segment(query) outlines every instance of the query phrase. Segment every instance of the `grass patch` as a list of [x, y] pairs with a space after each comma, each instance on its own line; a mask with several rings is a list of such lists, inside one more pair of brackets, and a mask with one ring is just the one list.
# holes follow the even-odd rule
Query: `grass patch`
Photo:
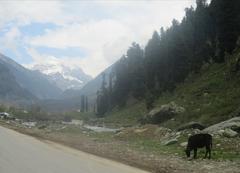
[[[197, 121], [206, 125], [211, 125], [230, 118], [229, 114], [236, 110], [240, 104], [240, 79], [237, 74], [233, 75], [230, 78], [229, 75], [230, 68], [225, 64], [212, 64], [207, 67], [203, 69], [197, 74], [192, 74], [186, 79], [184, 83], [178, 85], [175, 90], [171, 93], [167, 92], [163, 93], [155, 102], [154, 106], [157, 107], [170, 102], [173, 101], [177, 104], [184, 107], [186, 110], [185, 112], [175, 117], [175, 121], [169, 121], [164, 123], [163, 125], [170, 128], [176, 128], [180, 125], [187, 122], [192, 121]], [[114, 126], [129, 126], [139, 124], [139, 120], [147, 113], [146, 107], [144, 102], [138, 102], [133, 105], [129, 105], [123, 108], [116, 108], [110, 112], [109, 111], [103, 119], [99, 120], [107, 124], [111, 124]]]
[[129, 105], [124, 108], [116, 108], [112, 111], [106, 114], [107, 115], [103, 118], [103, 122], [107, 124], [114, 124], [114, 126], [130, 126], [134, 125], [139, 124], [139, 121], [147, 112], [145, 105], [143, 102], [140, 102], [133, 105]]

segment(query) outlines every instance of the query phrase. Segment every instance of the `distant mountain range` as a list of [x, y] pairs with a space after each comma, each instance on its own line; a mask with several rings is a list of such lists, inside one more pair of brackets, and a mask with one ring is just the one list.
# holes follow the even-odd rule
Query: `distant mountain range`
[[42, 102], [43, 103], [41, 105], [45, 108], [50, 111], [56, 111], [75, 110], [80, 109], [80, 105], [81, 95], [84, 95], [88, 97], [89, 108], [92, 109], [93, 109], [96, 102], [97, 94], [97, 92], [100, 88], [102, 84], [102, 75], [105, 74], [106, 83], [108, 84], [109, 75], [110, 75], [115, 64], [114, 64], [106, 69], [93, 79], [91, 80], [86, 84], [79, 90], [74, 90], [70, 89], [63, 92], [61, 98], [63, 99], [53, 100], [49, 100]]
[[67, 90], [64, 92], [63, 93], [63, 97], [65, 98], [69, 98], [79, 96], [85, 94], [83, 95], [89, 96], [96, 95], [97, 92], [100, 88], [102, 84], [102, 75], [105, 74], [106, 83], [108, 83], [109, 75], [112, 70], [113, 65], [101, 72], [101, 73], [91, 80], [86, 84], [79, 90]]
[[51, 83], [55, 85], [63, 91], [71, 89], [76, 90], [78, 90], [82, 88], [86, 83], [92, 79], [92, 77], [84, 73], [80, 67], [69, 67], [59, 62], [55, 62], [53, 61], [51, 62], [50, 62], [42, 64], [36, 64], [30, 67], [29, 68], [29, 69], [38, 71], [46, 75], [48, 79]]
[[113, 65], [108, 68], [101, 73], [93, 79], [88, 75], [83, 72], [80, 68], [71, 68], [59, 63], [37, 64], [31, 67], [26, 68], [16, 62], [10, 58], [0, 53], [0, 103], [6, 101], [12, 103], [30, 104], [35, 103], [39, 104], [48, 109], [53, 111], [57, 109], [61, 110], [78, 109], [80, 105], [80, 99], [81, 95], [86, 95], [89, 99], [89, 106], [94, 105], [97, 96], [96, 92], [100, 89], [102, 82], [102, 74], [105, 73], [106, 81], [108, 81], [109, 75], [112, 69]]
[[16, 80], [15, 76], [11, 73], [9, 69], [2, 64], [0, 60], [0, 103], [6, 103], [19, 104], [33, 103], [36, 99], [36, 97], [28, 91], [20, 86]]
[[75, 90], [71, 89], [67, 90], [62, 93], [61, 99], [56, 100], [50, 99], [52, 100], [46, 100], [41, 102], [41, 104], [46, 110], [51, 111], [58, 111], [75, 110], [80, 109], [81, 101], [81, 95], [84, 95], [88, 97], [89, 108], [92, 109], [93, 109], [96, 102], [97, 95], [97, 91], [101, 88], [102, 82], [102, 76], [103, 72], [105, 74], [106, 82], [108, 82], [109, 76], [111, 72], [114, 65], [112, 65], [106, 69], [93, 79], [90, 81], [79, 90]]
[[[33, 71], [25, 68], [11, 59], [1, 54], [0, 55], [0, 64], [10, 71], [9, 72], [14, 76], [14, 77], [16, 81], [21, 88], [26, 90], [39, 99], [46, 99], [57, 98], [60, 96], [62, 92], [60, 88], [50, 82], [45, 75], [37, 71]], [[8, 80], [4, 81], [8, 83]]]

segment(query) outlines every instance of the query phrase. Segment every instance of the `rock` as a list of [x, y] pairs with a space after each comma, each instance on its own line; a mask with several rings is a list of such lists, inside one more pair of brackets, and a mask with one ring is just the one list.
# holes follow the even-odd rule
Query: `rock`
[[188, 142], [183, 142], [179, 145], [182, 147], [186, 147]]
[[185, 108], [179, 106], [173, 102], [168, 103], [170, 104], [161, 105], [163, 106], [159, 107], [153, 109], [147, 114], [143, 120], [145, 123], [158, 124], [170, 119], [171, 119], [176, 115], [181, 113], [185, 111]]
[[178, 135], [175, 137], [177, 139], [181, 137], [182, 136]]
[[[203, 132], [205, 132], [218, 135], [223, 135], [223, 133], [225, 130], [226, 129], [240, 129], [240, 117], [237, 117], [230, 119], [219, 123], [211, 126], [203, 130]], [[237, 131], [231, 130], [235, 132]]]
[[181, 135], [181, 132], [177, 132], [176, 135], [179, 136]]
[[169, 134], [173, 131], [170, 129], [162, 127], [158, 127], [154, 132], [153, 134], [156, 136], [164, 137], [165, 135], [165, 137], [168, 136], [169, 136]]
[[197, 129], [202, 130], [206, 127], [200, 123], [196, 122], [190, 122], [188, 123], [183, 125], [176, 130], [181, 131], [187, 129]]
[[238, 134], [238, 133], [232, 130], [227, 128], [226, 130], [225, 128], [223, 135], [226, 137], [232, 138], [237, 136]]
[[224, 134], [225, 130], [222, 129], [218, 131], [217, 134], [221, 136]]
[[178, 140], [174, 138], [174, 139], [167, 140], [162, 142], [162, 144], [168, 146], [166, 145], [171, 145], [177, 143], [178, 141]]
[[24, 122], [21, 124], [29, 128], [35, 127], [37, 124], [37, 122]]
[[192, 133], [194, 134], [198, 134], [201, 133], [201, 130], [197, 129], [193, 129]]
[[62, 121], [62, 124], [71, 125], [82, 126], [83, 125], [83, 121], [81, 120], [73, 119], [69, 121]]
[[213, 165], [207, 164], [209, 165], [205, 165], [204, 164], [203, 169], [211, 170], [215, 167]]
[[142, 133], [148, 130], [149, 129], [145, 128], [143, 129], [136, 129], [135, 128], [134, 133]]

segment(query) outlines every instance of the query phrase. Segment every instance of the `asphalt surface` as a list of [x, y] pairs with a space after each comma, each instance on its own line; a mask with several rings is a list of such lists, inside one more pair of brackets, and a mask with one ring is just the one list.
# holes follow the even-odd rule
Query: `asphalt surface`
[[147, 173], [147, 172], [113, 161], [99, 157], [70, 148], [52, 142], [44, 141], [44, 142], [34, 138], [17, 132], [0, 126], [0, 173]]

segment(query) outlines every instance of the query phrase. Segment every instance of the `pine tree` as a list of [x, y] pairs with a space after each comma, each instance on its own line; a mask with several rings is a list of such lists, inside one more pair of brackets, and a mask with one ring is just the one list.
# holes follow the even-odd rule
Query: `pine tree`
[[239, 0], [212, 0], [211, 6], [216, 22], [217, 43], [218, 47], [216, 58], [215, 58], [217, 62], [223, 62], [224, 60], [225, 52], [230, 53], [234, 50], [239, 34], [239, 11], [240, 7]]
[[81, 107], [80, 111], [83, 112], [85, 112], [85, 96], [83, 95], [81, 95]]

